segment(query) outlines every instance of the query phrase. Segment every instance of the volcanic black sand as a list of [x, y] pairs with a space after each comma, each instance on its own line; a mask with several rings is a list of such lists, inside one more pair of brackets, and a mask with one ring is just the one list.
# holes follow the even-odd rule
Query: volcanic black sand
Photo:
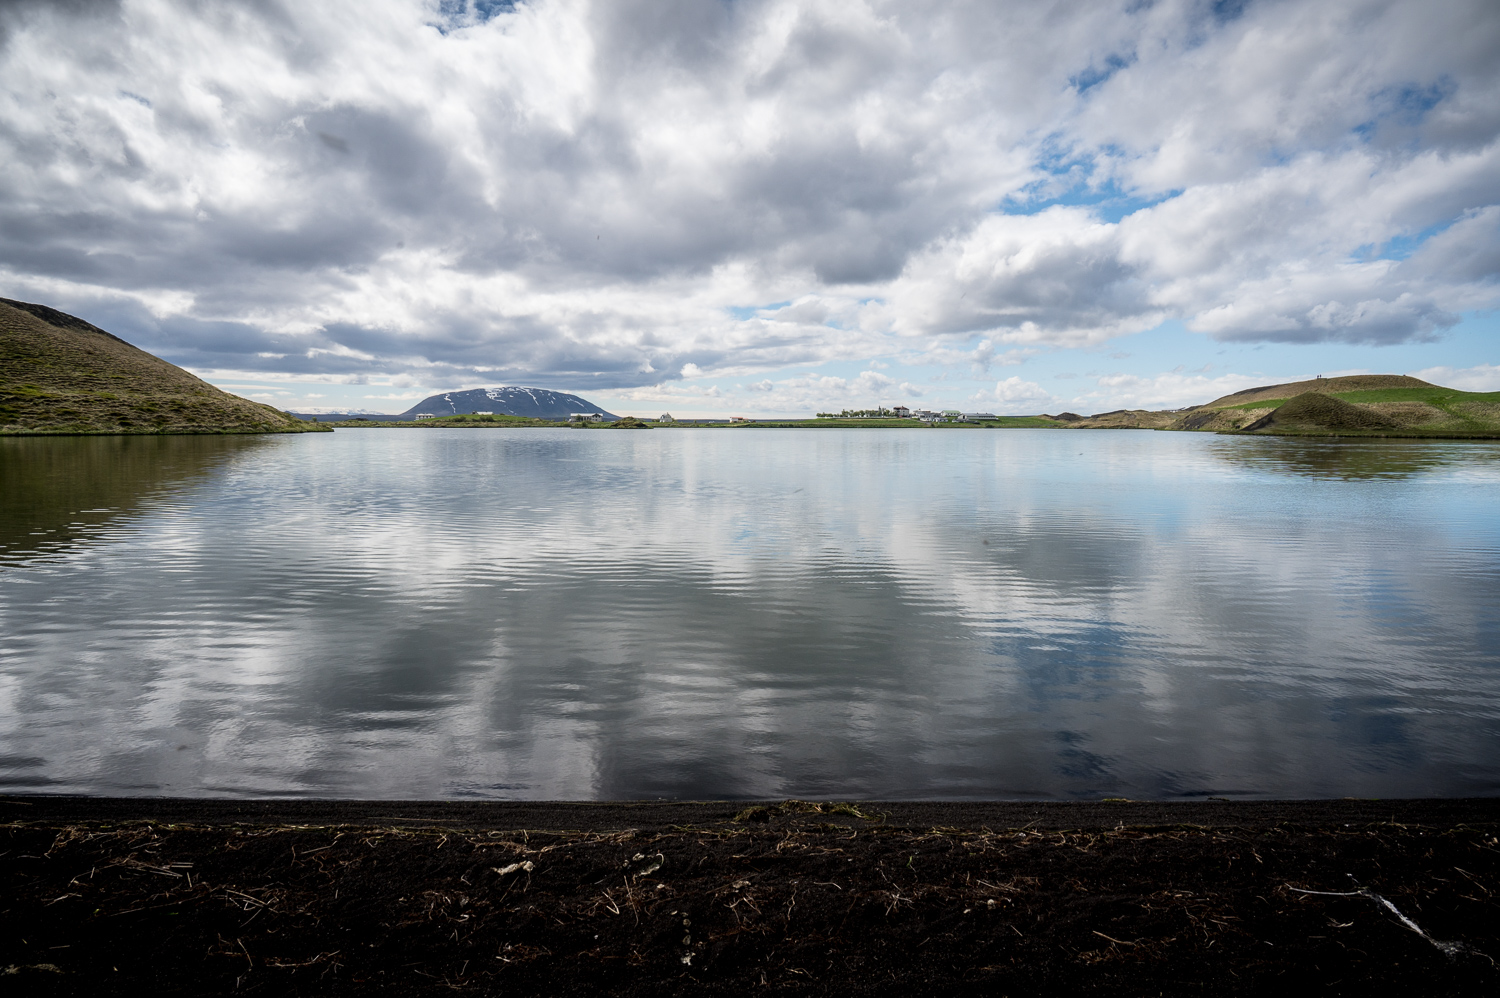
[[577, 804], [176, 800], [2, 797], [0, 983], [11, 994], [617, 994], [1185, 994], [1500, 994], [1500, 800], [1238, 803], [667, 803]]

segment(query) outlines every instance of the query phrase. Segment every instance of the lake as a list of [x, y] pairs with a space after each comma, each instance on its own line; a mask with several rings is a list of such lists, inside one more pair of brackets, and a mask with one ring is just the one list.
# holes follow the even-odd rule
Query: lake
[[630, 432], [557, 429], [376, 429], [281, 437], [0, 438], [0, 791], [68, 794], [387, 798], [1264, 798], [1460, 796], [1500, 794], [1500, 444], [1464, 442], [1300, 440], [1139, 431], [735, 428]]

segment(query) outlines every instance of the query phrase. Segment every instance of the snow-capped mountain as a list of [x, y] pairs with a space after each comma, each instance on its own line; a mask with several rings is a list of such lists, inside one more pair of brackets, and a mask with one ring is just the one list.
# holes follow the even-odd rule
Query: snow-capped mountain
[[445, 393], [432, 396], [402, 414], [406, 416], [425, 415], [446, 415], [481, 412], [563, 421], [578, 413], [599, 413], [609, 419], [619, 418], [577, 395], [536, 388], [516, 387], [497, 387]]

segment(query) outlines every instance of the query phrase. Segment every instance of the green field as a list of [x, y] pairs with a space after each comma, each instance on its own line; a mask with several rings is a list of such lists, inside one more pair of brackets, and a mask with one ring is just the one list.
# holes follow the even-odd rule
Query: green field
[[1447, 404], [1476, 402], [1500, 404], [1500, 392], [1472, 393], [1434, 386], [1426, 388], [1370, 390], [1337, 394], [1336, 397], [1352, 402], [1363, 403], [1405, 402], [1410, 401], [1424, 402], [1445, 409]]

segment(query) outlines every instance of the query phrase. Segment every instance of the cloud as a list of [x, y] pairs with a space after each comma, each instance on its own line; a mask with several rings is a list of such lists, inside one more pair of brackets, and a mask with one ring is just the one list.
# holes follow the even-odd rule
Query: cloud
[[460, 6], [416, 0], [210, 6], [163, 0], [104, 4], [8, 4], [0, 18], [0, 293], [64, 306], [192, 369], [332, 378], [405, 378], [429, 387], [518, 382], [591, 390], [666, 385], [695, 371], [735, 378], [822, 361], [929, 355], [984, 370], [1021, 350], [1092, 345], [1178, 317], [1191, 329], [1225, 341], [1398, 343], [1440, 336], [1460, 313], [1500, 304], [1500, 10], [1482, 0], [1430, 5], [1379, 0], [1261, 1], [1223, 19], [1195, 0], [1109, 6], [747, 0], [735, 4], [578, 0]]
[[922, 397], [923, 389], [908, 382], [896, 380], [875, 370], [866, 370], [851, 378], [814, 373], [776, 380], [767, 379], [728, 388], [687, 384], [665, 384], [624, 391], [618, 395], [628, 403], [665, 403], [682, 405], [713, 399], [715, 409], [727, 411], [726, 407], [737, 407], [747, 413], [802, 415], [831, 408], [870, 408]]
[[994, 403], [1004, 407], [1043, 407], [1053, 399], [1052, 395], [1035, 382], [1025, 381], [1015, 375], [1006, 379], [998, 381], [993, 389], [979, 392], [972, 396], [972, 401], [983, 403]]
[[1410, 376], [1439, 385], [1470, 392], [1500, 392], [1500, 365], [1482, 364], [1470, 368], [1436, 367], [1410, 372]]
[[1215, 377], [1196, 372], [1171, 371], [1150, 376], [1115, 374], [1098, 377], [1095, 388], [1078, 394], [1069, 403], [1082, 407], [1079, 411], [1099, 412], [1120, 409], [1163, 410], [1202, 404], [1233, 392], [1297, 378], [1268, 379], [1259, 375], [1226, 374]]
[[988, 334], [1002, 342], [1084, 345], [1156, 325], [1164, 316], [1153, 307], [1135, 266], [1126, 261], [1119, 246], [1117, 227], [1101, 223], [1086, 209], [1055, 207], [1031, 216], [990, 215], [963, 236], [935, 244], [915, 258], [896, 286], [895, 327], [910, 336], [929, 333]]

